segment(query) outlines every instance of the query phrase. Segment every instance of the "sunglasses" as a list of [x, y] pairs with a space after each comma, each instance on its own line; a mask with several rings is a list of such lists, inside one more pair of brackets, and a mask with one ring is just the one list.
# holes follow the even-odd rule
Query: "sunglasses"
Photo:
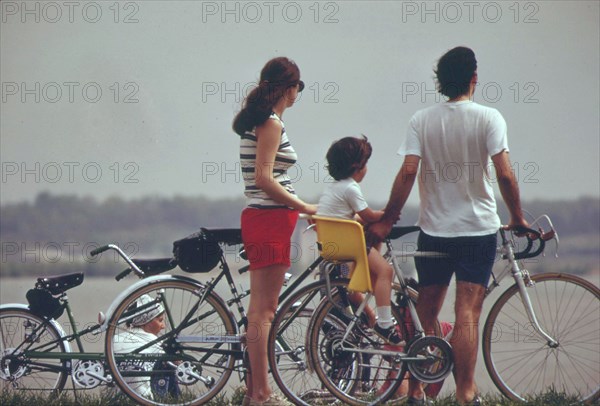
[[298, 91], [301, 92], [304, 90], [305, 86], [304, 82], [301, 80], [299, 80], [298, 85], [299, 87]]

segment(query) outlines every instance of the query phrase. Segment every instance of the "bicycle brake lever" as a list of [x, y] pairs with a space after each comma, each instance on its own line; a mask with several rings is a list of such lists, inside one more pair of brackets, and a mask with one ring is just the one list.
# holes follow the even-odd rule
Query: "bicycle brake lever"
[[305, 233], [310, 230], [316, 227], [316, 224], [314, 223], [309, 225], [308, 225], [303, 232], [304, 233]]

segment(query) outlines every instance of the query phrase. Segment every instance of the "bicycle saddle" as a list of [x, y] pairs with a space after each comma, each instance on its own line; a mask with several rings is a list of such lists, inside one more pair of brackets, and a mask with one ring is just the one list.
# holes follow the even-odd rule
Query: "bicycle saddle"
[[36, 287], [46, 289], [53, 295], [63, 294], [67, 290], [82, 284], [84, 277], [84, 273], [72, 273], [74, 274], [69, 274], [57, 276], [51, 276], [37, 279]]
[[401, 237], [405, 235], [416, 231], [420, 231], [420, 227], [418, 226], [394, 226], [390, 232], [388, 236], [389, 239], [396, 239]]
[[202, 228], [201, 230], [205, 236], [206, 240], [211, 242], [224, 243], [230, 245], [242, 244], [241, 232], [241, 228], [221, 229], [212, 229]]
[[131, 259], [147, 276], [155, 275], [171, 270], [177, 266], [177, 261], [173, 258], [162, 258], [158, 259]]

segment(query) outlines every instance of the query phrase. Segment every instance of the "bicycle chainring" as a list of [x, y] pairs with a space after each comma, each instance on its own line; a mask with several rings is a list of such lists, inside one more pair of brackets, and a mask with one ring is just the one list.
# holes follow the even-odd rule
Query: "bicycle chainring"
[[418, 357], [419, 361], [407, 361], [408, 370], [415, 378], [426, 383], [435, 383], [444, 380], [451, 372], [453, 368], [453, 357], [451, 345], [440, 337], [426, 336], [417, 339], [410, 344], [406, 355], [411, 358]]
[[183, 361], [178, 364], [175, 373], [178, 383], [185, 385], [190, 385], [195, 384], [199, 380], [203, 379], [201, 375], [202, 369], [200, 365], [189, 361]]
[[82, 360], [77, 362], [73, 370], [72, 377], [75, 383], [79, 386], [86, 389], [91, 389], [96, 387], [105, 382], [110, 380], [110, 378], [106, 376], [104, 365], [99, 360]]

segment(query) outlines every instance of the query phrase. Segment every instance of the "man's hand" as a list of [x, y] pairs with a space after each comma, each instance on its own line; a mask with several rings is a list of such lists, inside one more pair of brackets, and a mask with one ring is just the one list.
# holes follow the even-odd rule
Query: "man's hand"
[[[519, 229], [525, 228], [530, 229], [530, 227], [529, 223], [525, 220], [521, 218], [522, 219], [516, 219], [518, 220], [511, 219], [511, 221], [508, 225], [503, 227], [503, 229], [513, 231], [515, 231], [515, 235], [518, 237], [523, 237], [527, 233], [518, 232]], [[534, 239], [536, 238], [531, 238], [534, 236], [530, 236], [530, 238]]]
[[388, 222], [384, 221], [380, 221], [375, 223], [370, 224], [367, 229], [366, 234], [367, 245], [372, 246], [377, 244], [384, 240], [389, 234], [391, 230], [393, 225]]

